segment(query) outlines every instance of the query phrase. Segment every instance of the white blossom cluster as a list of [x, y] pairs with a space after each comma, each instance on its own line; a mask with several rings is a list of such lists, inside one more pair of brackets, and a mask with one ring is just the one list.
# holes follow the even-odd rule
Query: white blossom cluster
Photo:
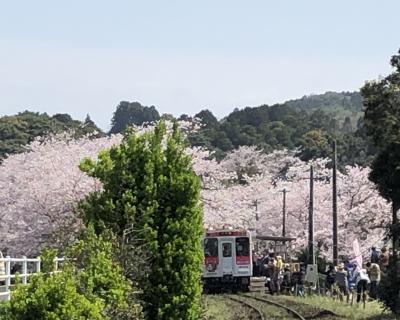
[[[73, 237], [81, 223], [75, 209], [77, 203], [92, 191], [101, 190], [101, 183], [81, 172], [77, 166], [84, 157], [96, 158], [99, 152], [121, 142], [122, 135], [93, 139], [89, 137], [76, 140], [66, 135], [33, 141], [26, 152], [9, 156], [0, 166], [0, 250], [4, 250], [13, 255], [36, 255], [41, 245], [57, 245], [53, 241], [66, 241]], [[226, 225], [256, 229], [259, 233], [278, 236], [282, 234], [282, 189], [287, 188], [287, 236], [297, 237], [296, 246], [305, 247], [307, 242], [309, 190], [309, 163], [303, 162], [291, 152], [284, 150], [266, 154], [253, 147], [241, 147], [219, 162], [212, 158], [209, 151], [199, 148], [188, 148], [187, 153], [192, 156], [194, 169], [202, 181], [202, 200], [204, 204], [204, 226], [217, 228]], [[368, 178], [369, 168], [347, 167], [345, 173], [338, 173], [339, 252], [351, 254], [352, 241], [357, 238], [364, 250], [373, 245], [380, 245], [390, 218], [390, 206], [378, 193]], [[327, 255], [331, 256], [332, 222], [332, 185], [331, 172], [326, 166], [329, 160], [318, 159], [313, 162], [317, 179], [314, 184], [315, 244]], [[150, 127], [137, 128], [137, 132], [146, 132]]]
[[[207, 227], [217, 228], [226, 225], [255, 229], [259, 234], [278, 236], [282, 235], [283, 205], [283, 189], [287, 189], [286, 200], [286, 236], [297, 238], [295, 245], [299, 248], [306, 248], [308, 241], [308, 224], [310, 189], [310, 164], [314, 166], [314, 245], [319, 248], [322, 254], [332, 257], [332, 170], [327, 167], [330, 159], [318, 159], [306, 164], [288, 151], [276, 151], [270, 154], [264, 154], [251, 147], [240, 147], [218, 164], [219, 168], [212, 168], [220, 176], [229, 176], [229, 172], [237, 175], [246, 172], [246, 165], [250, 174], [245, 175], [244, 180], [232, 184], [226, 183], [218, 188], [209, 188], [206, 184], [202, 193], [205, 209], [205, 223]], [[353, 167], [348, 166], [343, 173], [338, 172], [338, 224], [339, 254], [352, 257], [352, 241], [357, 238], [365, 254], [372, 245], [381, 246], [385, 237], [386, 227], [390, 221], [391, 213], [390, 204], [379, 195], [373, 183], [368, 180], [369, 168]]]

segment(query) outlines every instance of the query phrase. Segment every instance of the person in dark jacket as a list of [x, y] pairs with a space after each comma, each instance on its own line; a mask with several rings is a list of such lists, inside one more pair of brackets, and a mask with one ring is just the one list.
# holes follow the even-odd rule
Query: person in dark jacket
[[269, 262], [270, 258], [269, 259], [269, 254], [268, 250], [265, 250], [263, 256], [260, 260], [259, 265], [259, 275], [262, 276], [266, 276], [267, 268], [267, 266]]
[[335, 282], [335, 269], [333, 265], [331, 264], [330, 264], [327, 271], [325, 273], [326, 277], [326, 281], [325, 286], [326, 284], [326, 290], [332, 294], [332, 289], [333, 285]]
[[300, 269], [298, 277], [297, 286], [296, 295], [303, 297], [305, 297], [304, 290], [305, 278], [306, 272], [304, 263], [300, 263]]
[[380, 262], [379, 254], [377, 250], [376, 251], [376, 247], [372, 247], [371, 250], [372, 250], [371, 255], [371, 263], [379, 264]]
[[335, 275], [335, 283], [336, 281], [340, 293], [339, 298], [342, 302], [343, 301], [343, 297], [346, 296], [348, 302], [348, 275], [347, 271], [344, 267], [344, 263], [340, 263], [337, 268], [338, 269]]
[[289, 265], [287, 264], [286, 264], [283, 271], [283, 277], [282, 284], [281, 288], [283, 293], [290, 293], [292, 286], [292, 278]]

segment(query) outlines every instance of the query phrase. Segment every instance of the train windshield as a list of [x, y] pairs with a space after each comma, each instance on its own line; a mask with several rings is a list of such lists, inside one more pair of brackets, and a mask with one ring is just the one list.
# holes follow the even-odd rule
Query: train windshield
[[222, 246], [223, 253], [223, 257], [231, 257], [232, 255], [232, 247], [231, 243], [223, 243]]
[[249, 256], [250, 254], [250, 249], [249, 238], [243, 237], [239, 237], [241, 238], [236, 238], [236, 256]]
[[204, 241], [204, 251], [205, 257], [218, 257], [218, 239], [216, 238], [205, 238]]

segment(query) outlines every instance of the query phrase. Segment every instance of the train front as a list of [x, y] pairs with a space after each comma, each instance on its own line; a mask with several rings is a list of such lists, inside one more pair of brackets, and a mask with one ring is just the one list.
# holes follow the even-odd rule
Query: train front
[[251, 244], [251, 236], [249, 232], [241, 229], [242, 230], [210, 230], [206, 232], [203, 242], [204, 254], [204, 265], [202, 278], [205, 292], [229, 290], [236, 291], [236, 290], [247, 291], [252, 273]]

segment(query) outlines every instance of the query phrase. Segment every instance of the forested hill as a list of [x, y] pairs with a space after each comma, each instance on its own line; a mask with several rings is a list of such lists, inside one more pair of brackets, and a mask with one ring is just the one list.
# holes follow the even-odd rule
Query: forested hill
[[353, 164], [365, 165], [369, 163], [374, 151], [365, 134], [362, 123], [362, 105], [360, 93], [335, 93], [329, 92], [322, 95], [309, 96], [296, 100], [292, 100], [282, 104], [277, 104], [272, 106], [264, 105], [257, 107], [247, 107], [241, 110], [237, 109], [219, 122], [209, 110], [203, 110], [194, 116], [202, 119], [205, 126], [197, 133], [191, 136], [190, 140], [193, 145], [203, 146], [215, 150], [217, 157], [223, 157], [224, 153], [241, 145], [255, 145], [267, 151], [285, 148], [292, 149], [299, 148], [299, 155], [303, 160], [307, 160], [318, 157], [327, 157], [331, 155], [331, 143], [334, 138], [338, 141], [338, 154], [341, 165]]
[[301, 110], [314, 110], [318, 109], [326, 111], [331, 111], [336, 110], [340, 111], [345, 110], [353, 112], [362, 112], [363, 109], [362, 98], [359, 92], [327, 92], [323, 94], [303, 96], [302, 98], [293, 100], [286, 101], [284, 104], [288, 106]]
[[[364, 165], [368, 164], [374, 151], [367, 139], [362, 127], [362, 120], [363, 110], [360, 92], [328, 92], [324, 94], [305, 96], [301, 98], [270, 106], [266, 105], [237, 109], [219, 121], [209, 110], [203, 110], [193, 116], [201, 119], [204, 125], [200, 131], [190, 136], [189, 140], [192, 145], [205, 147], [215, 151], [216, 157], [221, 158], [225, 153], [242, 145], [255, 145], [268, 152], [277, 149], [287, 148], [291, 149], [296, 148], [300, 150], [299, 155], [304, 161], [317, 157], [326, 157], [331, 155], [331, 142], [334, 137], [338, 140], [339, 159], [341, 164], [357, 164]], [[78, 136], [95, 131], [101, 132], [89, 117], [83, 122], [74, 120], [67, 114], [57, 114], [53, 116], [26, 111], [14, 116], [7, 116], [0, 118], [0, 162], [4, 155], [22, 151], [24, 145], [30, 142], [36, 136], [68, 130], [74, 130]], [[117, 107], [111, 120], [111, 129], [109, 133], [116, 133], [121, 132], [130, 124], [140, 125], [145, 122], [151, 122], [161, 118], [170, 119], [174, 117], [169, 114], [160, 115], [154, 106], [143, 106], [138, 102], [121, 101]], [[178, 119], [189, 119], [193, 117], [183, 114]]]
[[85, 135], [89, 133], [97, 132], [97, 136], [103, 134], [88, 115], [84, 121], [73, 120], [69, 114], [57, 114], [50, 116], [45, 113], [41, 113], [25, 111], [16, 115], [0, 117], [0, 162], [9, 154], [17, 153], [22, 151], [24, 146], [33, 140], [36, 136], [43, 136], [52, 133], [57, 133], [65, 131], [72, 131], [76, 137]]
[[327, 92], [323, 94], [303, 96], [301, 99], [290, 100], [285, 102], [284, 105], [291, 107], [299, 111], [304, 110], [310, 113], [319, 110], [324, 111], [331, 115], [341, 123], [347, 118], [351, 119], [352, 126], [356, 127], [358, 119], [363, 115], [363, 107], [361, 94], [358, 92]]

